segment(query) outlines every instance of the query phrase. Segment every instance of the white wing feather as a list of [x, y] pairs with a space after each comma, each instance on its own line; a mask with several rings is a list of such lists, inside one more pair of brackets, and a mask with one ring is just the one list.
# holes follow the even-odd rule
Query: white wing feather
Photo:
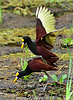
[[39, 7], [38, 7], [36, 11], [36, 18], [39, 18], [41, 20], [42, 24], [46, 31], [46, 33], [48, 33], [56, 30], [55, 27], [55, 22], [56, 22], [54, 17], [52, 13], [51, 15], [51, 11], [48, 11], [48, 8], [42, 7], [43, 6]]

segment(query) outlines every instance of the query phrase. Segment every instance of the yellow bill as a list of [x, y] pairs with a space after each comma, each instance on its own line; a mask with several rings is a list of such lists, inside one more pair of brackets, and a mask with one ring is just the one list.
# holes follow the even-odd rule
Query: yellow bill
[[21, 49], [23, 49], [24, 45], [24, 43], [22, 41]]
[[24, 39], [21, 39], [22, 43], [21, 48], [22, 50], [24, 46]]
[[17, 81], [18, 77], [16, 77], [13, 82], [14, 83]]
[[17, 81], [18, 77], [17, 77], [19, 74], [17, 71], [16, 76], [16, 77], [13, 82], [14, 83]]

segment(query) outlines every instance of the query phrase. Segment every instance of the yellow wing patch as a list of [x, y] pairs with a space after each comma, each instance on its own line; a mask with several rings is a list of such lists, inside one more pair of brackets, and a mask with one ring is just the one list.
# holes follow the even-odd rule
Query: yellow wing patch
[[45, 38], [46, 42], [51, 45], [54, 45], [56, 38], [57, 35], [63, 31], [64, 31], [65, 28], [60, 29], [49, 33], [45, 36]]

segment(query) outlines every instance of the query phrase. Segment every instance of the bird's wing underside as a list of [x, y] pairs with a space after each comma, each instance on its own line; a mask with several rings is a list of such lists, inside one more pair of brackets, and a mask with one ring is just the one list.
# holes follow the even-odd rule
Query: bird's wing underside
[[56, 38], [56, 36], [60, 33], [64, 31], [65, 27], [64, 28], [56, 30], [44, 35], [44, 36], [41, 37], [46, 39], [45, 40], [48, 44], [53, 45], [54, 45]]
[[42, 36], [55, 30], [56, 30], [55, 27], [55, 19], [53, 15], [53, 13], [52, 15], [50, 11], [47, 10], [49, 9], [44, 7], [40, 6], [42, 7], [38, 7], [36, 11], [36, 41], [38, 41]]

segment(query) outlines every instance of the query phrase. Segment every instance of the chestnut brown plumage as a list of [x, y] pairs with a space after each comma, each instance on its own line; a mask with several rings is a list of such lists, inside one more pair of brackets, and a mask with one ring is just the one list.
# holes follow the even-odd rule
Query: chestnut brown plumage
[[[25, 36], [24, 38], [23, 36], [24, 42], [25, 43], [27, 43], [28, 47], [32, 52], [33, 53], [36, 55], [41, 55], [44, 59], [52, 61], [53, 63], [57, 61], [59, 59], [56, 55], [51, 52], [46, 48], [43, 46], [44, 42], [43, 43], [43, 44], [39, 42], [38, 45], [36, 42], [32, 42], [31, 38], [27, 36]], [[48, 47], [50, 47], [49, 45]]]
[[36, 55], [41, 55], [44, 59], [48, 59], [48, 61], [51, 57], [52, 59], [56, 58], [56, 59], [52, 61], [56, 62], [58, 59], [58, 57], [54, 54], [51, 52], [50, 51], [53, 47], [54, 41], [56, 37], [56, 35], [62, 31], [64, 29], [56, 30], [55, 27], [55, 19], [51, 13], [52, 12], [48, 11], [48, 9], [44, 7], [38, 7], [36, 13], [36, 39], [34, 43], [29, 36], [24, 36], [22, 40], [22, 44], [21, 48], [23, 48], [23, 47], [26, 42], [29, 48], [32, 52], [33, 53]]
[[45, 63], [40, 57], [38, 58], [34, 58], [33, 60], [29, 60], [28, 62], [27, 69], [26, 67], [25, 71], [18, 72], [16, 73], [16, 77], [14, 81], [13, 82], [13, 83], [19, 78], [23, 76], [31, 74], [33, 72], [39, 72], [44, 71], [57, 70], [54, 65], [55, 64], [53, 64], [49, 61], [45, 61], [49, 64], [45, 64]]

